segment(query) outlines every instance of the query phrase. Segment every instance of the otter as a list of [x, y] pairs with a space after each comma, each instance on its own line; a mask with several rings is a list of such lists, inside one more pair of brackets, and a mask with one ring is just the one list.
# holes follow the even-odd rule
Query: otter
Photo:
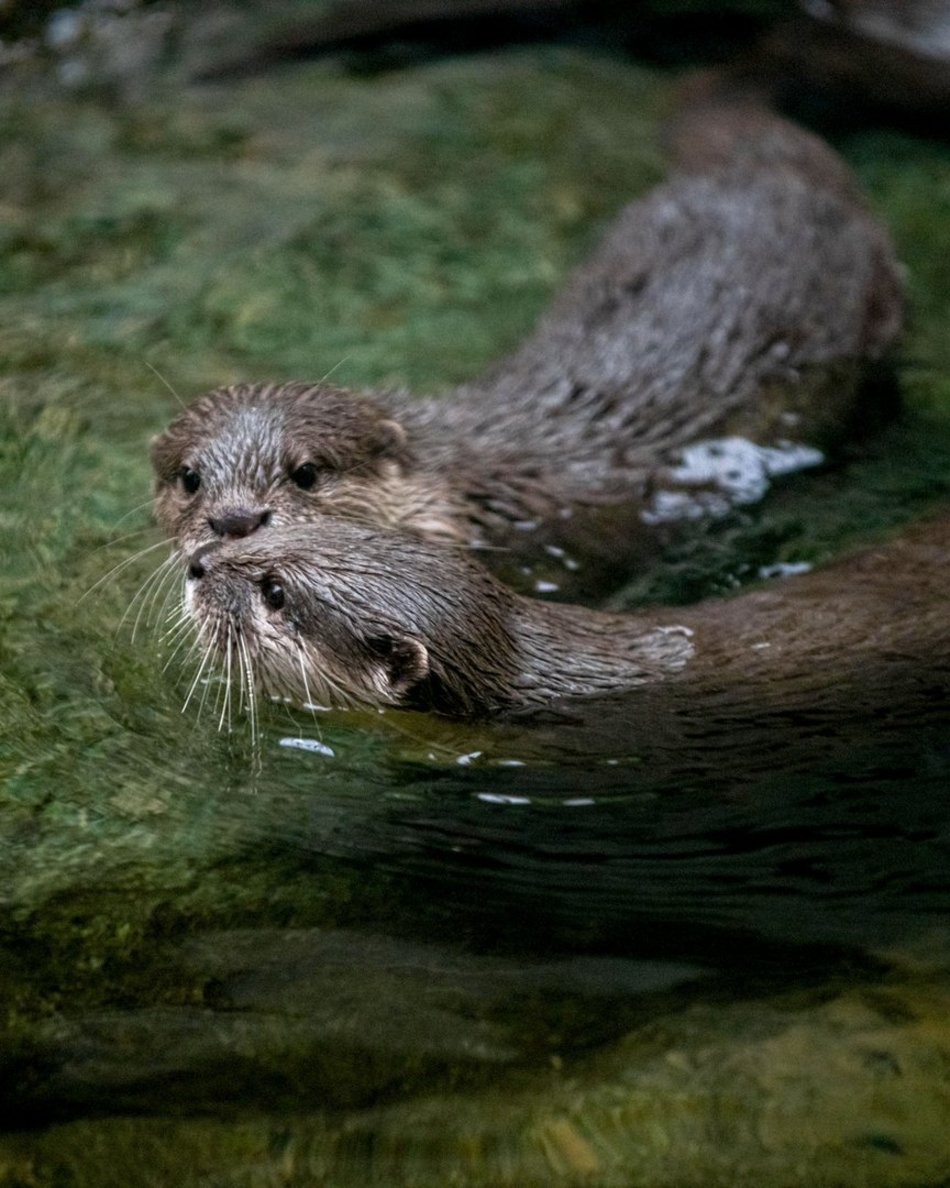
[[945, 589], [950, 557], [950, 520], [917, 526], [898, 539], [818, 570], [725, 600], [638, 614], [609, 613], [526, 598], [504, 586], [462, 549], [324, 514], [306, 524], [206, 545], [192, 558], [186, 581], [186, 603], [206, 655], [218, 655], [228, 672], [240, 673], [241, 687], [302, 704], [398, 707], [477, 717], [530, 713], [551, 705], [627, 693], [669, 681], [706, 696], [737, 688], [751, 704], [780, 701], [811, 713], [847, 682], [860, 689], [873, 675], [885, 700], [892, 697], [897, 673], [917, 686], [950, 688], [950, 637]]
[[[612, 562], [672, 507], [684, 514], [720, 509], [750, 494], [730, 484], [729, 465], [694, 475], [682, 464], [684, 447], [737, 436], [772, 446], [765, 472], [817, 462], [821, 449], [872, 413], [861, 386], [896, 340], [902, 321], [902, 286], [891, 240], [870, 213], [847, 167], [823, 141], [737, 94], [688, 105], [674, 123], [671, 139], [674, 171], [670, 179], [622, 211], [591, 258], [574, 274], [524, 345], [478, 378], [437, 398], [412, 399], [407, 394], [345, 391], [325, 382], [241, 383], [211, 391], [180, 414], [152, 444], [155, 516], [187, 560], [210, 543], [259, 536], [279, 540], [275, 533], [329, 513], [438, 541], [531, 550], [567, 543], [576, 555], [605, 542]], [[699, 503], [656, 502], [668, 486], [701, 487]]]

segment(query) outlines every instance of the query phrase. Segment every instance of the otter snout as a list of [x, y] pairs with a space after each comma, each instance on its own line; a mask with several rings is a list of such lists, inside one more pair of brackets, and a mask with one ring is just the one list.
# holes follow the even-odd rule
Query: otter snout
[[197, 580], [206, 576], [210, 563], [209, 554], [216, 552], [221, 547], [221, 542], [214, 541], [201, 546], [192, 554], [187, 567], [187, 575], [189, 579]]
[[215, 535], [222, 538], [242, 538], [250, 535], [259, 528], [264, 526], [269, 522], [271, 514], [270, 509], [255, 509], [240, 508], [229, 509], [219, 516], [209, 517], [208, 522]]

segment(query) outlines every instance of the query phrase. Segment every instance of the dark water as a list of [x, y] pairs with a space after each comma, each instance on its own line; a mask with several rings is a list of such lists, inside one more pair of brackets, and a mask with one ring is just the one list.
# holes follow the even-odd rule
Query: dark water
[[[131, 1001], [107, 991], [100, 1006], [65, 1012], [7, 1072], [4, 1110], [29, 1122], [120, 1111], [220, 1113], [293, 1103], [294, 1109], [365, 1106], [383, 1094], [414, 1097], [446, 1077], [479, 1084], [511, 1066], [529, 1069], [597, 1050], [650, 1019], [693, 1003], [720, 1003], [885, 978], [888, 951], [907, 951], [946, 926], [950, 904], [950, 730], [938, 723], [896, 732], [883, 723], [843, 729], [820, 758], [803, 758], [796, 729], [748, 723], [742, 752], [696, 749], [683, 760], [635, 741], [637, 704], [628, 702], [587, 716], [561, 715], [533, 727], [454, 727], [426, 741], [427, 718], [414, 715], [330, 716], [324, 726], [270, 716], [256, 773], [236, 739], [231, 772], [216, 788], [204, 788], [211, 825], [226, 841], [207, 878], [245, 882], [232, 914], [216, 903], [205, 926], [168, 903], [153, 916], [144, 957], [163, 971], [156, 995], [140, 982]], [[169, 991], [176, 979], [193, 988], [186, 1004]], [[379, 752], [368, 764], [365, 737], [375, 734]], [[121, 868], [106, 881], [121, 889]]]

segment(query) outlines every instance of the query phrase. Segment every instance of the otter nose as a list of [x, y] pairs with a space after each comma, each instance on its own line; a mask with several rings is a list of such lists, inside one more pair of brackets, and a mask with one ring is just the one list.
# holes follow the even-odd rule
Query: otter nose
[[200, 547], [192, 554], [188, 566], [187, 573], [189, 578], [197, 580], [204, 577], [208, 571], [209, 559], [209, 554], [215, 552], [220, 547], [219, 542], [211, 542]]
[[270, 517], [270, 510], [251, 510], [242, 508], [240, 509], [228, 510], [218, 517], [209, 517], [208, 523], [217, 536], [241, 538], [249, 535], [267, 523]]

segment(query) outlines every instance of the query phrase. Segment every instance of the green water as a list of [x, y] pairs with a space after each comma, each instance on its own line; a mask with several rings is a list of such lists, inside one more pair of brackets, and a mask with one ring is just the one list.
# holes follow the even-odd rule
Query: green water
[[[161, 646], [157, 624], [122, 616], [163, 549], [124, 563], [160, 540], [148, 522], [147, 440], [193, 392], [227, 380], [328, 374], [343, 385], [395, 384], [426, 392], [466, 378], [518, 339], [612, 212], [663, 175], [655, 131], [670, 100], [671, 78], [589, 52], [548, 48], [502, 51], [359, 77], [331, 59], [156, 95], [133, 106], [91, 97], [6, 96], [0, 116], [0, 771], [0, 1105], [0, 1184], [45, 1185], [936, 1184], [950, 1176], [948, 729], [938, 704], [913, 727], [860, 723], [806, 751], [765, 736], [753, 720], [730, 754], [695, 770], [654, 751], [650, 725], [610, 711], [528, 726], [463, 726], [413, 714], [300, 716], [268, 707], [256, 756], [242, 720], [222, 732], [211, 709], [181, 711], [189, 679]], [[841, 142], [909, 266], [912, 324], [899, 365], [904, 414], [827, 470], [779, 488], [765, 504], [681, 538], [614, 598], [630, 605], [729, 591], [772, 561], [819, 560], [950, 503], [950, 148], [896, 132], [868, 131]]]

